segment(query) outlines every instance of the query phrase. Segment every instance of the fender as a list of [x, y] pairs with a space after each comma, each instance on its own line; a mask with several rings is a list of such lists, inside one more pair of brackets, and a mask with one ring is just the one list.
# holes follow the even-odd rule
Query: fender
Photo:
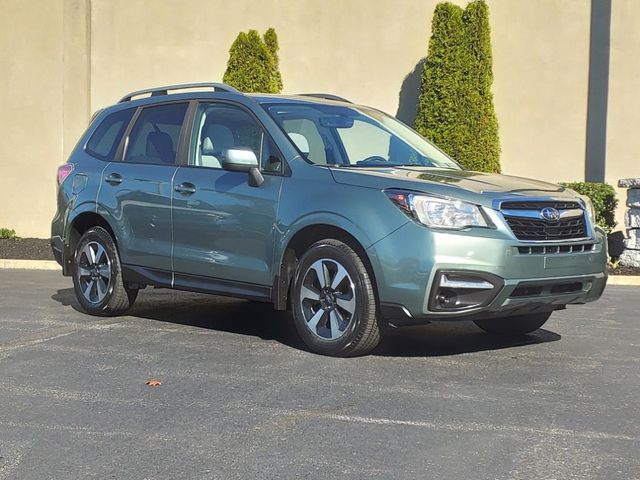
[[326, 212], [315, 212], [301, 217], [285, 228], [281, 225], [278, 227], [282, 234], [275, 246], [276, 250], [274, 257], [279, 264], [281, 263], [287, 247], [295, 235], [302, 230], [307, 227], [318, 225], [324, 225], [338, 228], [345, 231], [355, 238], [365, 250], [378, 239], [372, 239], [357, 225], [345, 216], [332, 212], [324, 211]]
[[[272, 298], [275, 308], [284, 311], [287, 307], [289, 287], [297, 265], [297, 258], [289, 247], [293, 238], [307, 227], [332, 227], [345, 232], [358, 242], [362, 249], [362, 253], [366, 254], [366, 248], [376, 242], [371, 238], [357, 225], [345, 216], [331, 212], [315, 212], [298, 218], [295, 222], [284, 229], [278, 229], [282, 234], [275, 245], [274, 259], [278, 262], [274, 265], [275, 276], [272, 291]], [[379, 271], [377, 258], [370, 258], [367, 254], [367, 259], [374, 272]]]

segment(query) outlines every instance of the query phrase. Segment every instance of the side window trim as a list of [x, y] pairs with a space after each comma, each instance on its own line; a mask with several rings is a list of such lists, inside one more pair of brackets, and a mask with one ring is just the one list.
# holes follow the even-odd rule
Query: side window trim
[[[194, 165], [189, 165], [189, 159], [197, 152], [193, 151], [194, 141], [198, 133], [196, 124], [197, 111], [200, 105], [204, 104], [213, 105], [223, 105], [235, 107], [247, 113], [255, 122], [262, 132], [262, 137], [261, 144], [269, 140], [275, 148], [280, 158], [282, 166], [279, 172], [265, 171], [260, 158], [260, 171], [263, 175], [284, 176], [291, 176], [291, 171], [286, 160], [279, 147], [264, 125], [254, 113], [247, 107], [240, 103], [232, 101], [219, 99], [199, 99], [192, 102], [192, 106], [193, 110], [188, 111], [186, 116], [185, 125], [189, 124], [189, 134], [185, 135], [185, 143], [187, 144], [185, 150], [186, 155], [182, 159], [183, 161], [178, 165], [188, 168], [205, 168], [213, 170], [222, 170], [214, 167], [206, 167]], [[262, 155], [262, 144], [261, 146], [261, 157]]]
[[[139, 106], [131, 119], [127, 128], [124, 133], [120, 144], [116, 154], [115, 153], [113, 162], [120, 162], [125, 163], [124, 161], [129, 143], [131, 133], [139, 117], [145, 109], [172, 104], [186, 104], [187, 108], [181, 127], [176, 155], [176, 160], [173, 166], [177, 167], [182, 166], [181, 161], [181, 154], [184, 148], [182, 144], [186, 129], [188, 128], [189, 116], [192, 105], [196, 102], [187, 100], [177, 100], [173, 101], [156, 103]], [[139, 164], [135, 162], [126, 162], [133, 164]]]
[[[108, 162], [118, 161], [121, 150], [126, 138], [128, 135], [135, 119], [137, 118], [139, 107], [137, 107], [131, 116], [118, 142], [118, 146], [115, 150], [112, 158], [104, 158], [91, 151], [88, 146], [93, 137], [104, 121], [111, 115], [128, 110], [133, 110], [133, 108], [123, 109], [106, 115], [104, 119], [99, 123], [86, 140], [82, 146], [82, 150], [88, 155], [101, 161]], [[95, 121], [96, 117], [102, 112], [98, 112], [93, 116], [92, 121]]]
[[123, 162], [126, 151], [128, 144], [130, 135], [133, 128], [139, 117], [143, 107], [138, 107], [135, 112], [131, 119], [127, 128], [124, 133], [119, 146], [116, 154], [113, 161], [116, 162]]

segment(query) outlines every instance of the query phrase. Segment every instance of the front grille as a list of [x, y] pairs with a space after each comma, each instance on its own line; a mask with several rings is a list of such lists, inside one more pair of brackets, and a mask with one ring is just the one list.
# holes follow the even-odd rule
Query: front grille
[[555, 222], [549, 222], [542, 220], [527, 219], [515, 217], [504, 217], [516, 237], [520, 240], [540, 241], [577, 239], [586, 237], [584, 217]]
[[530, 284], [520, 285], [513, 289], [509, 296], [510, 298], [529, 297], [539, 297], [551, 295], [565, 294], [582, 292], [586, 289], [588, 291], [590, 287], [589, 283], [585, 286], [582, 282], [572, 282], [568, 283], [548, 283], [535, 285]]
[[562, 212], [568, 210], [583, 210], [579, 202], [563, 201], [551, 201], [519, 202], [511, 201], [502, 203], [501, 207], [505, 219], [517, 239], [525, 241], [560, 241], [578, 239], [587, 237], [585, 218], [584, 214], [574, 217], [551, 221], [537, 217], [544, 208], [550, 207]]
[[521, 286], [514, 289], [510, 296], [513, 297], [522, 297], [537, 296], [543, 293], [543, 286]]
[[576, 282], [574, 283], [553, 285], [549, 291], [553, 294], [562, 293], [570, 293], [580, 291], [582, 290], [583, 286], [581, 282]]
[[522, 255], [542, 255], [555, 254], [578, 253], [591, 253], [595, 248], [595, 244], [591, 243], [589, 244], [556, 245], [534, 246], [530, 246], [518, 247], [518, 253]]

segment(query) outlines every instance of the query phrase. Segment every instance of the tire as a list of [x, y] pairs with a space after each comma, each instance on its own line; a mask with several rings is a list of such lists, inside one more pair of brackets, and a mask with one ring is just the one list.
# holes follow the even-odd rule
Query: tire
[[381, 335], [377, 319], [376, 298], [372, 279], [362, 260], [355, 251], [343, 242], [333, 239], [326, 239], [313, 244], [300, 260], [295, 272], [291, 298], [294, 322], [297, 331], [309, 350], [318, 354], [341, 357], [355, 356], [368, 354], [378, 345]]
[[92, 227], [83, 234], [77, 244], [74, 259], [72, 275], [76, 297], [82, 308], [88, 314], [99, 316], [116, 316], [125, 313], [134, 303], [138, 293], [137, 289], [129, 288], [122, 278], [121, 264], [116, 245], [108, 231], [101, 227]]
[[489, 333], [498, 335], [517, 336], [528, 334], [538, 329], [544, 325], [551, 315], [551, 312], [502, 318], [477, 320], [473, 322], [483, 330]]

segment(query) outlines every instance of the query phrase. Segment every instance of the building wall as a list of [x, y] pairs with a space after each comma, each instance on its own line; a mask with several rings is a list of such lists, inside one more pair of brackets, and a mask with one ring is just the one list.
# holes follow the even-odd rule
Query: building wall
[[[632, 0], [614, 0], [612, 12], [609, 93], [607, 129], [607, 154], [606, 181], [616, 187], [619, 178], [640, 178], [640, 89], [638, 80], [640, 76], [640, 36], [637, 20], [640, 16], [640, 2]], [[624, 203], [626, 199], [626, 189], [617, 189], [620, 202], [617, 214], [618, 228], [624, 228]]]
[[[411, 122], [415, 109], [421, 61], [426, 54], [432, 16], [437, 0], [239, 0], [235, 2], [190, 0], [0, 0], [2, 12], [0, 19], [0, 69], [0, 98], [6, 107], [0, 119], [6, 137], [0, 149], [0, 157], [4, 162], [0, 177], [0, 226], [15, 228], [21, 236], [48, 236], [48, 225], [54, 209], [55, 167], [64, 161], [93, 112], [116, 101], [128, 91], [161, 84], [221, 80], [232, 41], [240, 30], [276, 28], [280, 42], [281, 69], [286, 93], [321, 91], [333, 93], [382, 109]], [[494, 54], [494, 94], [500, 128], [503, 172], [555, 181], [583, 179], [588, 78], [590, 6], [587, 0], [538, 0], [534, 2], [507, 0], [489, 0]], [[634, 67], [627, 64], [634, 47], [623, 40], [630, 36], [640, 41], [632, 20], [640, 11], [640, 2], [617, 0], [613, 6], [613, 37], [609, 156], [617, 156], [610, 166], [611, 182], [627, 173], [634, 161], [627, 148], [633, 118], [624, 105], [640, 100], [632, 90]], [[27, 169], [32, 179], [34, 201], [16, 204], [15, 198], [22, 198]]]
[[1, 0], [0, 21], [0, 130], [2, 137], [0, 144], [0, 226], [16, 229], [19, 234], [25, 236], [36, 235], [46, 237], [49, 223], [52, 216], [55, 194], [55, 167], [62, 162], [63, 130], [62, 126], [63, 88], [63, 66], [62, 62], [63, 36], [62, 22], [63, 14], [63, 3], [44, 0], [26, 2], [19, 0]]

